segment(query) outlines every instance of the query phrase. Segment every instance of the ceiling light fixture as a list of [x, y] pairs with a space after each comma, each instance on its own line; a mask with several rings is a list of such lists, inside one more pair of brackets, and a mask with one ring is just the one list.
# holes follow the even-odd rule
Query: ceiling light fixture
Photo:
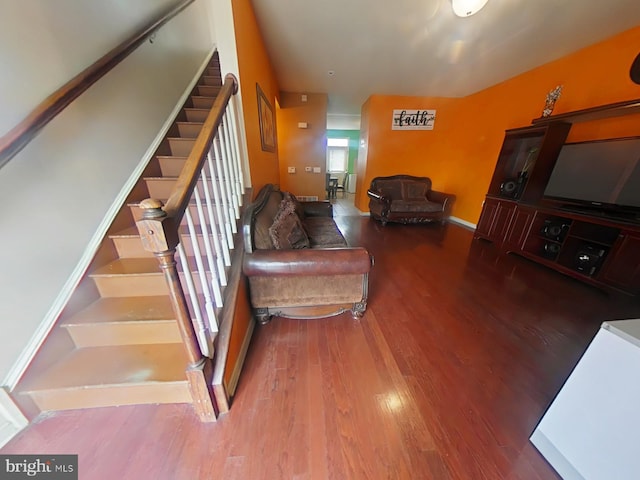
[[452, 7], [455, 14], [460, 17], [467, 17], [473, 15], [482, 9], [486, 4], [489, 0], [452, 0]]

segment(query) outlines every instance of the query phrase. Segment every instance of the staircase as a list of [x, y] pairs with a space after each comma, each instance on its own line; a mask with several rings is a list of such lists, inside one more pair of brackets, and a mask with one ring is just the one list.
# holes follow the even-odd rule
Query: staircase
[[216, 52], [144, 173], [117, 216], [90, 267], [67, 306], [15, 390], [24, 401], [23, 408], [33, 415], [41, 411], [152, 403], [192, 403], [185, 372], [188, 361], [170, 301], [165, 280], [153, 255], [143, 249], [135, 223], [141, 216], [140, 201], [149, 197], [166, 200], [222, 85], [218, 56]]

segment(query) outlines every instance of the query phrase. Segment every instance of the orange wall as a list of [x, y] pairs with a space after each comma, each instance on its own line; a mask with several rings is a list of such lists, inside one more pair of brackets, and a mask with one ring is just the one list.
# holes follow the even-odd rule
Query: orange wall
[[233, 0], [232, 4], [239, 66], [239, 79], [241, 91], [251, 177], [254, 194], [266, 183], [280, 184], [280, 179], [277, 153], [262, 151], [259, 127], [256, 83], [258, 83], [270, 102], [275, 116], [276, 108], [276, 101], [279, 90], [277, 80], [263, 41], [250, 0]]
[[[456, 105], [459, 99], [373, 95], [368, 100], [366, 114], [360, 114], [366, 120], [361, 123], [361, 138], [365, 134], [368, 139], [361, 143], [359, 152], [357, 186], [364, 187], [357, 190], [356, 207], [364, 211], [368, 210], [368, 200], [366, 190], [374, 176], [386, 176], [402, 173], [406, 174], [432, 177], [434, 190], [451, 191], [448, 180], [450, 151], [456, 144], [449, 144], [456, 129], [457, 112]], [[437, 109], [434, 131], [391, 131], [392, 115], [393, 109]]]
[[[504, 135], [505, 129], [530, 125], [531, 120], [540, 116], [547, 92], [559, 84], [563, 85], [563, 92], [555, 107], [555, 114], [640, 97], [640, 86], [632, 83], [629, 77], [629, 68], [638, 51], [640, 43], [640, 26], [604, 41], [542, 66], [467, 97], [456, 99], [418, 97], [370, 96], [368, 108], [368, 150], [362, 188], [358, 189], [357, 207], [367, 211], [366, 187], [374, 176], [407, 173], [432, 177], [434, 188], [458, 195], [453, 210], [453, 215], [473, 223], [477, 222]], [[568, 141], [591, 138], [602, 138], [640, 134], [639, 114], [632, 116], [574, 125]], [[415, 109], [437, 109], [434, 131], [391, 131], [392, 109]]]
[[250, 327], [252, 320], [249, 304], [249, 300], [247, 288], [247, 281], [244, 277], [239, 284], [232, 327], [229, 342], [229, 348], [227, 356], [226, 368], [224, 374], [224, 382], [227, 387], [231, 380], [234, 371], [239, 361], [244, 361], [242, 346], [247, 340], [245, 338]]
[[[278, 134], [278, 147], [280, 163], [281, 190], [289, 191], [298, 196], [317, 196], [321, 200], [325, 198], [326, 148], [326, 125], [328, 98], [326, 94], [305, 94], [308, 101], [302, 102], [300, 93], [280, 92], [280, 107], [277, 112]], [[320, 173], [306, 172], [304, 167], [320, 168]], [[297, 128], [300, 122], [307, 122], [307, 129]], [[288, 174], [288, 167], [296, 167], [296, 173]]]

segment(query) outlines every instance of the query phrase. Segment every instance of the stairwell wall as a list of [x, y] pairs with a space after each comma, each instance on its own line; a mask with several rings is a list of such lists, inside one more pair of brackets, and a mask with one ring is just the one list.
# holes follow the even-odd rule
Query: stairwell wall
[[[59, 115], [20, 153], [0, 171], [0, 201], [3, 207], [0, 223], [2, 234], [3, 261], [0, 271], [0, 376], [4, 385], [13, 385], [85, 270], [103, 235], [133, 182], [153, 153], [155, 143], [161, 139], [169, 117], [213, 48], [215, 34], [210, 21], [210, 0], [198, 0], [157, 32], [153, 43], [146, 42]], [[169, 0], [141, 0], [134, 4], [96, 0], [50, 2], [46, 0], [36, 0], [29, 2], [8, 2], [0, 19], [0, 61], [4, 67], [0, 80], [0, 134], [4, 134], [50, 93], [123, 40], [173, 2]]]

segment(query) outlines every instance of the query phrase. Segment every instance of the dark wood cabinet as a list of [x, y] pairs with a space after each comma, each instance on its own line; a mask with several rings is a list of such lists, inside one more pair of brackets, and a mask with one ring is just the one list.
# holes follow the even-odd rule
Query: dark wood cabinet
[[504, 250], [508, 252], [520, 252], [523, 250], [525, 242], [533, 222], [536, 212], [536, 210], [530, 207], [519, 205], [517, 205], [512, 217], [510, 225], [504, 244]]
[[481, 214], [475, 230], [475, 238], [485, 238], [489, 240], [493, 240], [490, 233], [495, 217], [499, 203], [499, 200], [488, 197], [484, 201]]
[[502, 251], [515, 253], [545, 265], [569, 276], [601, 288], [618, 290], [631, 294], [640, 294], [640, 225], [622, 224], [611, 219], [561, 211], [553, 208], [516, 204], [511, 211], [510, 220], [505, 232], [497, 226], [501, 202], [497, 200], [491, 234], [481, 236], [492, 241]]
[[506, 130], [504, 139], [488, 191], [488, 195], [530, 203], [535, 203], [541, 198], [560, 150], [565, 141], [571, 126], [569, 123], [558, 122], [546, 125]]
[[506, 237], [516, 205], [516, 202], [490, 197], [486, 197], [476, 233], [476, 237], [482, 237], [492, 241], [497, 245], [502, 245]]
[[634, 294], [640, 294], [640, 232], [623, 231], [616, 242], [610, 258], [604, 265], [601, 274], [601, 280], [616, 287]]
[[571, 122], [603, 118], [640, 111], [640, 99], [566, 114], [552, 118], [535, 120], [533, 126], [507, 130], [502, 145], [474, 237], [492, 241], [501, 252], [512, 252], [554, 269], [564, 274], [603, 289], [613, 289], [632, 294], [640, 294], [640, 223], [613, 217], [603, 212], [590, 213], [567, 210], [550, 205], [541, 200], [559, 154], [571, 127]]

